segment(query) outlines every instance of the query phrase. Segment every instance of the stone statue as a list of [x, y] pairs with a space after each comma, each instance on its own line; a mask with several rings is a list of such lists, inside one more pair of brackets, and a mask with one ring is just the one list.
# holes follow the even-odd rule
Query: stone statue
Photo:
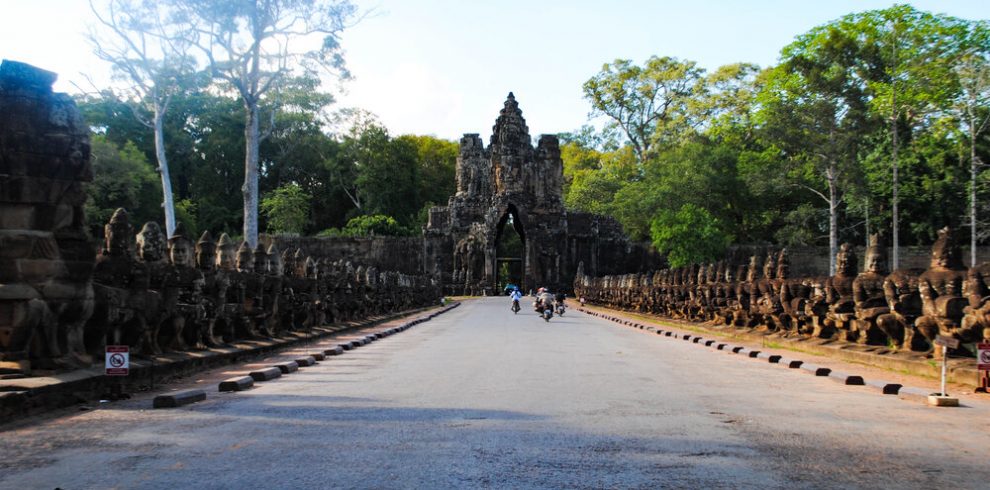
[[922, 303], [922, 316], [915, 321], [915, 330], [906, 332], [905, 344], [911, 345], [914, 340], [913, 333], [920, 333], [928, 343], [927, 350], [932, 351], [936, 335], [957, 336], [968, 302], [963, 295], [963, 284], [966, 280], [967, 274], [961, 260], [960, 252], [950, 228], [946, 227], [938, 232], [939, 237], [933, 245], [930, 266], [918, 279], [918, 289]]
[[877, 319], [882, 315], [888, 314], [890, 310], [887, 304], [883, 286], [887, 274], [886, 267], [886, 256], [884, 247], [880, 244], [878, 235], [871, 235], [865, 257], [864, 271], [857, 275], [852, 284], [855, 315], [856, 319], [852, 322], [857, 342], [861, 344], [876, 343], [886, 344], [885, 340], [882, 336], [883, 332], [877, 326]]

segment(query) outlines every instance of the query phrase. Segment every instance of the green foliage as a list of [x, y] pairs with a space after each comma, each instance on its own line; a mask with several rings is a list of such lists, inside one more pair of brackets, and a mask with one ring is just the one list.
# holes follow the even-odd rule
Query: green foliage
[[94, 136], [91, 141], [91, 162], [94, 176], [93, 180], [87, 187], [87, 200], [85, 206], [88, 227], [92, 236], [97, 237], [102, 236], [103, 225], [107, 223], [115, 210], [121, 207], [128, 211], [131, 223], [138, 229], [144, 222], [153, 221], [160, 223], [164, 220], [161, 207], [161, 184], [153, 167], [133, 143], [126, 143], [122, 149], [102, 136]]
[[264, 197], [260, 204], [260, 208], [266, 219], [268, 229], [271, 233], [280, 234], [301, 234], [307, 222], [310, 206], [311, 197], [297, 184], [293, 183], [281, 187]]
[[696, 263], [710, 262], [721, 258], [733, 237], [722, 229], [721, 222], [704, 209], [692, 204], [685, 204], [675, 211], [667, 210], [661, 211], [651, 224], [651, 235], [654, 246], [663, 253], [667, 253], [668, 262], [673, 268]]
[[346, 226], [342, 229], [332, 228], [321, 231], [317, 236], [324, 237], [338, 237], [389, 236], [410, 236], [414, 234], [413, 231], [400, 225], [395, 219], [389, 216], [381, 215], [362, 215], [349, 220]]

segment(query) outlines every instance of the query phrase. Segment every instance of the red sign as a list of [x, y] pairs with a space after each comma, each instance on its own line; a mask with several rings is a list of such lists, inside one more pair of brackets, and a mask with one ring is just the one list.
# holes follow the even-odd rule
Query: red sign
[[977, 350], [978, 370], [983, 370], [990, 371], [990, 343], [977, 343]]
[[129, 372], [129, 347], [125, 345], [106, 345], [105, 366], [105, 371], [107, 376], [127, 376]]

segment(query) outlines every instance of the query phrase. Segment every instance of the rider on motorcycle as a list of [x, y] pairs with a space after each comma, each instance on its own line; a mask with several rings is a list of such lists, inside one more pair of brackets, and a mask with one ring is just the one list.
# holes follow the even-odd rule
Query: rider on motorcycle
[[511, 307], [514, 312], [518, 311], [520, 307], [520, 301], [522, 297], [522, 292], [518, 289], [514, 289], [510, 295], [512, 302], [512, 307]]

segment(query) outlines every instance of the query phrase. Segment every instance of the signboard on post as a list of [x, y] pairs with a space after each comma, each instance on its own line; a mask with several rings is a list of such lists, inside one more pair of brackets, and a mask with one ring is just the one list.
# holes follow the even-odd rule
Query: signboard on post
[[960, 343], [959, 339], [940, 335], [935, 338], [934, 344], [942, 346], [949, 348], [954, 349], [958, 348]]
[[107, 376], [127, 376], [129, 373], [129, 347], [125, 345], [106, 345], [105, 366], [105, 371]]
[[977, 346], [977, 352], [978, 370], [990, 371], [990, 343], [978, 343]]

